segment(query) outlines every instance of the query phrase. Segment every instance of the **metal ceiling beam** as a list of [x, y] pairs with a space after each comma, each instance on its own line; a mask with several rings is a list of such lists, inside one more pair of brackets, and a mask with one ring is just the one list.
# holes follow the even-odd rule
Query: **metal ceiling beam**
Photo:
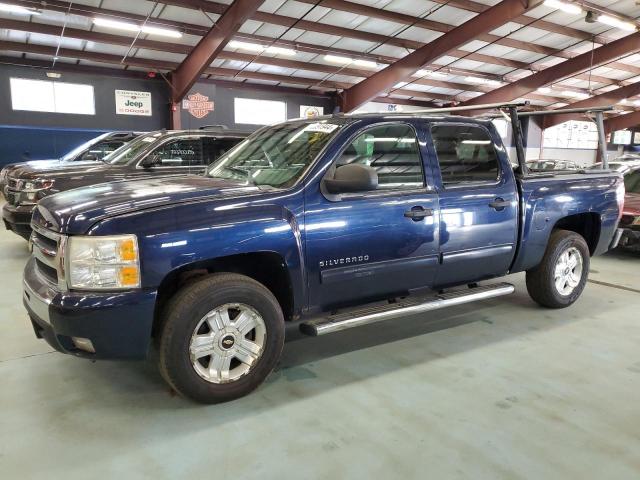
[[465, 103], [465, 105], [477, 105], [481, 104], [515, 100], [546, 85], [556, 82], [612, 61], [612, 60], [640, 51], [640, 32], [637, 32], [565, 61], [499, 88], [493, 91], [475, 98]]
[[640, 111], [636, 111], [631, 113], [612, 117], [604, 121], [605, 132], [610, 133], [619, 130], [640, 126]]
[[[456, 27], [440, 22], [388, 10], [382, 9], [345, 0], [321, 0], [320, 5], [324, 7], [356, 14], [404, 25], [410, 25], [442, 33], [447, 33]], [[578, 54], [562, 49], [558, 49], [534, 43], [496, 35], [489, 33], [480, 34], [476, 39], [481, 41], [549, 56], [564, 58], [570, 58]], [[640, 68], [635, 67], [621, 63], [611, 67], [632, 73], [640, 74]], [[537, 21], [533, 18], [528, 17], [524, 25], [531, 23], [535, 25]], [[303, 3], [316, 4], [318, 0], [297, 0]], [[574, 33], [572, 28], [566, 33]], [[485, 6], [484, 11], [489, 7]]]
[[[290, 85], [299, 85], [313, 92], [320, 91], [327, 91], [331, 92], [351, 87], [353, 83], [333, 81], [329, 80], [323, 81], [318, 85], [319, 79], [299, 76], [280, 75], [246, 70], [242, 71], [236, 69], [213, 67], [209, 67], [202, 73], [224, 79], [234, 78], [265, 81]], [[121, 56], [73, 49], [61, 48], [57, 53], [58, 57], [77, 59], [101, 63], [120, 65], [125, 65], [142, 68], [154, 71], [158, 70], [168, 72], [176, 69], [178, 64], [174, 62], [127, 57], [123, 62]], [[56, 47], [5, 41], [0, 41], [0, 50], [14, 51], [18, 52], [52, 56], [56, 54]], [[401, 89], [394, 92], [398, 95], [410, 97], [414, 100], [421, 99], [429, 101], [434, 99], [434, 96], [445, 97], [445, 101], [451, 101], [452, 97], [425, 92]], [[239, 81], [238, 86], [243, 85]]]
[[265, 0], [234, 0], [232, 4], [225, 10], [208, 32], [189, 53], [176, 70], [171, 74], [172, 98], [174, 103], [180, 102], [186, 95], [193, 85], [216, 57], [224, 48], [238, 30], [259, 8]]
[[354, 86], [344, 91], [341, 98], [341, 107], [343, 112], [350, 112], [371, 99], [393, 88], [397, 83], [407, 79], [426, 64], [471, 41], [480, 34], [494, 29], [505, 24], [511, 19], [525, 12], [530, 8], [530, 4], [525, 0], [504, 0], [499, 3], [430, 43], [420, 48]]
[[[329, 74], [336, 73], [363, 78], [370, 76], [373, 71], [348, 67], [344, 68], [325, 64], [262, 56], [256, 58], [256, 54], [246, 54], [237, 52], [221, 51], [216, 58], [220, 59], [238, 61], [301, 70], [321, 72]], [[66, 27], [64, 31], [65, 37], [89, 41], [129, 47], [131, 43], [131, 37], [120, 35], [109, 34]], [[7, 29], [19, 31], [33, 32], [58, 37], [62, 32], [62, 27], [15, 20], [0, 19], [0, 29]], [[490, 91], [493, 87], [474, 84], [459, 83], [427, 78], [412, 78], [413, 84], [471, 92], [484, 93]], [[191, 46], [183, 44], [144, 39], [138, 39], [135, 46], [155, 51], [175, 53], [187, 55], [191, 50]], [[555, 97], [548, 95], [529, 94], [528, 98], [555, 104], [562, 97]], [[463, 100], [452, 95], [443, 95], [438, 97], [436, 93], [434, 98], [449, 101]], [[579, 88], [575, 91], [584, 91]]]
[[[327, 47], [301, 42], [284, 40], [252, 34], [238, 33], [235, 39], [291, 48], [310, 53], [344, 55], [384, 63], [392, 63], [398, 58], [371, 54], [332, 47]], [[45, 9], [92, 18], [96, 16], [105, 16], [135, 22], [145, 22], [146, 16], [77, 4], [59, 0], [48, 0]], [[512, 68], [537, 71], [543, 67], [529, 64], [525, 62], [498, 58], [488, 55], [457, 50], [448, 53], [448, 55], [458, 58], [464, 57], [469, 60]], [[152, 18], [148, 20], [149, 24], [175, 28], [194, 35], [204, 35], [207, 31], [206, 27], [163, 19]], [[192, 9], [200, 9], [199, 5], [207, 11], [216, 15], [223, 10], [224, 5], [202, 0], [187, 0], [162, 2]], [[449, 70], [463, 74], [502, 80], [501, 76], [452, 67], [443, 68], [440, 64], [425, 65], [425, 68]], [[307, 21], [304, 25], [313, 24], [311, 31], [326, 33], [326, 28], [331, 28], [335, 34], [349, 37], [354, 30]], [[612, 84], [623, 85], [624, 81], [598, 76], [577, 75], [575, 78], [608, 85]], [[13, 3], [32, 8], [44, 8], [39, 0], [13, 0]], [[288, 26], [296, 19], [273, 14], [271, 19], [275, 18], [277, 25]], [[369, 41], [374, 41], [367, 32], [360, 32], [356, 38]], [[416, 48], [424, 44], [414, 42]], [[392, 38], [383, 36], [383, 40]]]
[[[581, 108], [594, 107], [604, 105], [613, 105], [618, 103], [623, 100], [640, 94], [640, 81], [636, 83], [613, 90], [587, 99], [572, 103], [565, 108]], [[583, 118], [579, 115], [565, 114], [559, 114], [555, 115], [549, 115], [544, 117], [543, 126], [546, 128], [571, 120], [579, 120]]]

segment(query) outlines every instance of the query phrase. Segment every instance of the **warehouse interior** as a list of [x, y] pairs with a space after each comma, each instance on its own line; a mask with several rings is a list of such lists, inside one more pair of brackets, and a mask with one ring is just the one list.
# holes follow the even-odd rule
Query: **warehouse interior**
[[[475, 478], [640, 478], [639, 354], [640, 252], [640, 1], [636, 0], [78, 0], [1, 0], [0, 9], [0, 183], [4, 225], [0, 225], [0, 337], [5, 340], [0, 348], [0, 478], [168, 478], [211, 475], [244, 478]], [[152, 321], [178, 310], [178, 295], [163, 300], [167, 288], [197, 286], [200, 272], [246, 273], [268, 290], [288, 321], [282, 297], [291, 294], [293, 320], [313, 312], [315, 274], [323, 311], [339, 316], [348, 296], [403, 306], [405, 290], [399, 286], [393, 297], [360, 290], [368, 261], [386, 246], [378, 239], [412, 234], [382, 216], [398, 198], [350, 214], [368, 216], [360, 225], [358, 251], [339, 251], [350, 239], [346, 230], [324, 235], [322, 228], [349, 228], [349, 217], [329, 217], [322, 201], [335, 199], [323, 186], [316, 197], [306, 192], [299, 208], [314, 212], [298, 230], [269, 222], [259, 235], [250, 226], [282, 215], [268, 203], [225, 225], [195, 223], [250, 202], [235, 191], [224, 194], [235, 202], [189, 211], [171, 204], [207, 202], [204, 178], [246, 147], [283, 125], [307, 124], [287, 144], [306, 131], [336, 139], [352, 122], [483, 122], [491, 140], [462, 140], [481, 149], [488, 144], [514, 168], [513, 259], [535, 248], [550, 256], [547, 241], [529, 240], [560, 210], [573, 216], [562, 227], [584, 237], [584, 291], [563, 308], [544, 308], [531, 292], [530, 269], [510, 269], [433, 285], [445, 301], [449, 286], [514, 285], [509, 295], [405, 314], [323, 336], [308, 337], [304, 328], [287, 327], [282, 355], [249, 395], [206, 406], [188, 399], [166, 362], [165, 344], [154, 322], [145, 359], [91, 357], [101, 345], [83, 333], [61, 354], [34, 319], [28, 271], [44, 241], [54, 239], [52, 292], [70, 265], [55, 255], [69, 255], [68, 237], [101, 206], [101, 216], [80, 236], [130, 234], [134, 243], [116, 246], [136, 252], [135, 289], [169, 266], [180, 273], [153, 291]], [[222, 258], [184, 273], [181, 262], [214, 245], [205, 235], [223, 235], [229, 225], [243, 224], [245, 236], [229, 232], [223, 247], [240, 255], [249, 243], [261, 252], [273, 249], [261, 236], [293, 234], [301, 251], [320, 244], [329, 254], [302, 253], [295, 268], [290, 253], [277, 260], [284, 273], [250, 257], [239, 267]], [[464, 203], [452, 204], [461, 224], [446, 226], [445, 199], [465, 190], [447, 187], [433, 167], [420, 167], [419, 193], [441, 218], [440, 241], [475, 222]], [[197, 135], [202, 149], [174, 172], [176, 160], [148, 150], [156, 163], [108, 171], [141, 144]], [[506, 226], [503, 220], [466, 235], [494, 244]], [[47, 317], [72, 304], [74, 286], [44, 305]], [[440, 157], [434, 129], [422, 136], [416, 126], [419, 150]], [[259, 189], [260, 175], [274, 163], [267, 154], [267, 164], [253, 164], [244, 186]], [[289, 195], [313, 181], [313, 164], [298, 181], [276, 185]], [[354, 142], [339, 154], [370, 155], [374, 146]], [[29, 211], [27, 222], [16, 228], [18, 189]], [[124, 290], [92, 304], [106, 316]], [[365, 139], [372, 144], [408, 140], [400, 133]], [[538, 175], [542, 188], [527, 196], [526, 174]], [[127, 324], [115, 337], [124, 346], [137, 327]], [[153, 189], [161, 189], [165, 204], [143, 204]], [[535, 217], [527, 203], [554, 194]], [[307, 304], [297, 316], [297, 273]], [[394, 179], [412, 176], [411, 164], [399, 164]], [[583, 213], [568, 205], [580, 196], [591, 205]], [[311, 149], [318, 158], [329, 157], [333, 143]], [[413, 274], [389, 269], [385, 283]], [[132, 300], [131, 325], [145, 311]], [[420, 221], [413, 207], [402, 219], [412, 225]], [[145, 242], [155, 236], [164, 238], [150, 254]], [[111, 204], [127, 187], [130, 203]], [[138, 236], [117, 230], [122, 225], [140, 229]], [[142, 178], [153, 170], [166, 169], [164, 177]], [[169, 230], [183, 222], [190, 237]], [[88, 288], [82, 301], [98, 297], [98, 289]], [[444, 269], [448, 252], [438, 252], [437, 261]], [[575, 223], [581, 214], [590, 221], [583, 229]], [[38, 235], [60, 223], [60, 232]], [[172, 157], [195, 152], [171, 149]], [[203, 146], [223, 141], [212, 153]], [[398, 249], [414, 248], [410, 237]], [[177, 180], [184, 173], [199, 180]]]

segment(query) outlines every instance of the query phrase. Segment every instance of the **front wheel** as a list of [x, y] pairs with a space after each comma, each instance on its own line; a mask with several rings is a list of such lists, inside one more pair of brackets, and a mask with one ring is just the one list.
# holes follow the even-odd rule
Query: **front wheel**
[[543, 258], [540, 264], [533, 269], [526, 272], [526, 283], [529, 294], [534, 301], [543, 306], [550, 308], [562, 308], [570, 306], [579, 298], [586, 284], [590, 263], [590, 256], [588, 247], [583, 237], [575, 232], [564, 230], [554, 230], [551, 235]]
[[281, 354], [284, 342], [284, 322], [282, 310], [272, 293], [261, 284], [248, 277], [235, 274], [213, 274], [182, 288], [170, 301], [163, 313], [160, 343], [160, 370], [164, 378], [178, 393], [202, 403], [217, 403], [244, 396], [259, 386], [275, 366]]

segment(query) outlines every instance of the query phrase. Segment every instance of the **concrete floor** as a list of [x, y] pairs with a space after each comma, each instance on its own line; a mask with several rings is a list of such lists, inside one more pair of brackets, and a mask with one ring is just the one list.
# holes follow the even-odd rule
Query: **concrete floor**
[[570, 309], [555, 311], [539, 308], [528, 298], [521, 275], [512, 277], [518, 291], [512, 296], [313, 339], [300, 340], [287, 344], [281, 366], [255, 394], [224, 405], [203, 407], [174, 396], [163, 383], [152, 362], [88, 362], [54, 352], [34, 336], [21, 303], [21, 271], [28, 255], [26, 242], [5, 231], [0, 232], [0, 380], [0, 479], [201, 478], [357, 478], [590, 479], [640, 479], [640, 257], [618, 253], [593, 260], [593, 278], [580, 301]]

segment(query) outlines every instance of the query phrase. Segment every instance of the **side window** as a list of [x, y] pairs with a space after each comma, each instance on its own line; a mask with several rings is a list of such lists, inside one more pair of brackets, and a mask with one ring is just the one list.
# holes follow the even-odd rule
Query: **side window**
[[202, 137], [204, 164], [207, 165], [211, 163], [223, 155], [240, 141], [238, 140], [228, 138]]
[[125, 143], [126, 142], [120, 141], [112, 141], [108, 142], [104, 142], [94, 145], [81, 156], [78, 160], [100, 160], [107, 156]]
[[159, 167], [179, 167], [200, 166], [206, 164], [204, 157], [202, 138], [190, 138], [188, 139], [180, 139], [171, 141], [163, 145], [152, 153], [157, 159], [157, 163]]
[[491, 139], [487, 131], [480, 127], [472, 125], [434, 125], [431, 130], [434, 146], [439, 162], [443, 184], [448, 185], [470, 182], [495, 182], [499, 176], [499, 162]]
[[424, 186], [424, 177], [422, 160], [419, 151], [417, 139], [413, 128], [405, 124], [397, 124], [395, 125], [386, 125], [372, 128], [359, 135], [344, 151], [336, 163], [336, 167], [349, 164], [356, 163], [367, 165], [375, 169], [378, 175], [378, 190], [415, 188]]

